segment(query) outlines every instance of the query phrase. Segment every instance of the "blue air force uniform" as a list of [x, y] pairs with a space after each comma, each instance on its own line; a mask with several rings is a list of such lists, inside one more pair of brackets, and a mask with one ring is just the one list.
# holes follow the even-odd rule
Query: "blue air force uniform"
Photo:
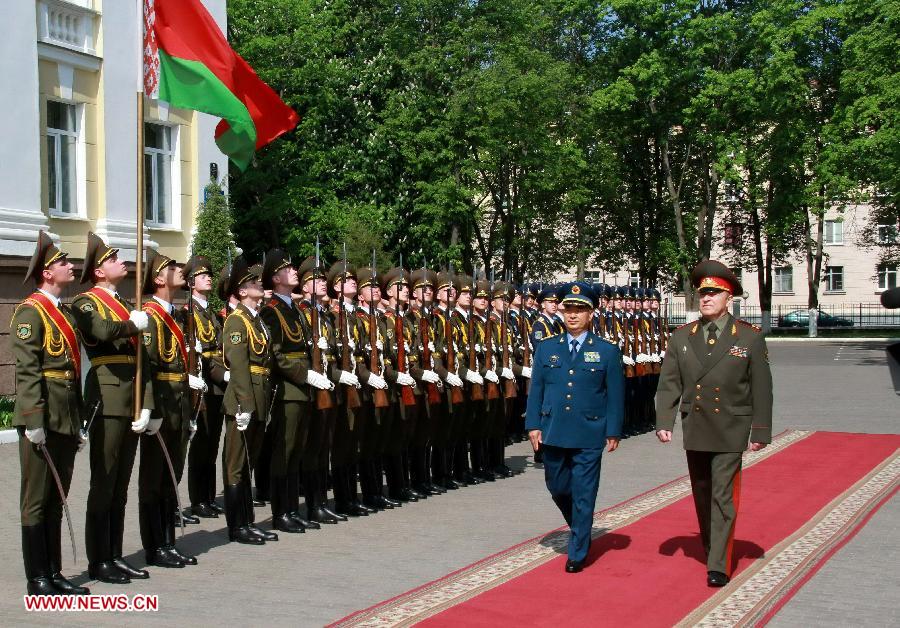
[[[541, 430], [543, 459], [548, 490], [571, 528], [568, 552], [569, 562], [583, 563], [589, 550], [593, 511], [599, 484], [601, 458], [607, 438], [620, 438], [624, 416], [625, 386], [621, 352], [617, 346], [588, 331], [577, 338], [577, 351], [572, 352], [573, 337], [564, 333], [538, 344], [534, 355], [531, 387], [526, 411], [526, 431]], [[560, 291], [562, 303], [577, 303], [594, 308], [598, 300], [589, 285], [578, 282], [565, 285]]]

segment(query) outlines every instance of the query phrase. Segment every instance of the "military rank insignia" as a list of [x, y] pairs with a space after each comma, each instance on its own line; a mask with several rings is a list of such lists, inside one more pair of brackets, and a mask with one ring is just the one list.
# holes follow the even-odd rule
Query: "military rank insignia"
[[240, 344], [242, 340], [242, 336], [241, 332], [234, 332], [230, 334], [230, 340], [232, 344]]
[[749, 350], [745, 347], [734, 346], [729, 349], [729, 355], [740, 358], [748, 358]]
[[534, 331], [535, 338], [539, 340], [543, 339], [543, 332], [541, 331]]
[[29, 323], [18, 323], [16, 329], [16, 333], [17, 337], [21, 340], [28, 340], [32, 335], [32, 325]]
[[559, 360], [559, 356], [555, 355], [550, 355], [549, 360], [552, 365], [556, 365], [557, 364]]
[[144, 332], [143, 334], [142, 332], [143, 345], [148, 347], [151, 345], [152, 337], [150, 333]]
[[90, 312], [94, 310], [94, 305], [90, 302], [85, 302], [80, 306], [80, 310], [84, 312]]
[[584, 352], [584, 361], [590, 363], [597, 363], [601, 362], [601, 357], [599, 353], [591, 351], [586, 351], [588, 352]]

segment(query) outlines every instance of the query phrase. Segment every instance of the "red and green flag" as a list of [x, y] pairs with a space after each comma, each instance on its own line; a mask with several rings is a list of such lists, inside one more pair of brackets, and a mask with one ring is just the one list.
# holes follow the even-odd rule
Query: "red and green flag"
[[230, 46], [218, 25], [199, 0], [144, 0], [144, 91], [147, 96], [167, 102], [175, 107], [196, 110], [223, 118], [216, 128], [215, 136], [218, 147], [242, 170], [246, 169], [256, 151], [297, 125], [300, 119]]

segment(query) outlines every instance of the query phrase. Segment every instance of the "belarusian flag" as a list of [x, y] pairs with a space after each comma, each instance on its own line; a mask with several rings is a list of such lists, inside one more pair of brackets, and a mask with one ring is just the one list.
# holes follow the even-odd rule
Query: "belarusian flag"
[[215, 131], [216, 144], [242, 171], [248, 166], [255, 151], [296, 126], [300, 119], [230, 46], [213, 18], [198, 0], [144, 0], [144, 91], [147, 96], [165, 101], [176, 107], [195, 110], [222, 117]]

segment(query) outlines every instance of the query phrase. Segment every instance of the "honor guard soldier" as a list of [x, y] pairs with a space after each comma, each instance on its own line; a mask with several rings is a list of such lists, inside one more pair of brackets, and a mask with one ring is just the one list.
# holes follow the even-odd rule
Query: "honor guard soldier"
[[707, 557], [707, 585], [720, 588], [728, 583], [733, 565], [732, 547], [739, 500], [742, 451], [757, 451], [771, 442], [773, 396], [771, 375], [765, 339], [760, 329], [733, 317], [729, 312], [734, 295], [743, 293], [740, 281], [724, 264], [707, 259], [696, 266], [691, 275], [693, 285], [699, 294], [701, 319], [682, 326], [671, 334], [672, 347], [663, 363], [657, 395], [657, 436], [661, 442], [670, 442], [677, 412], [681, 419], [689, 472], [702, 543]]
[[542, 450], [547, 488], [571, 529], [565, 571], [571, 573], [580, 572], [587, 560], [604, 444], [610, 453], [617, 448], [621, 434], [624, 409], [624, 386], [619, 349], [590, 332], [592, 311], [597, 305], [596, 294], [584, 282], [574, 282], [561, 287], [558, 297], [566, 306], [566, 332], [539, 344], [535, 356], [531, 390], [528, 402], [526, 424], [533, 447]]
[[273, 362], [268, 332], [258, 313], [259, 304], [264, 295], [260, 276], [239, 256], [233, 263], [226, 292], [238, 300], [237, 308], [227, 317], [223, 330], [223, 362], [228, 371], [223, 407], [226, 415], [223, 467], [226, 518], [230, 542], [261, 545], [268, 541], [278, 541], [276, 532], [265, 531], [255, 526], [250, 485], [250, 472], [256, 466], [270, 407], [270, 378]]
[[532, 326], [532, 342], [535, 347], [537, 343], [547, 338], [557, 335], [562, 332], [562, 326], [556, 316], [558, 305], [558, 300], [555, 289], [548, 286], [539, 292], [536, 300], [541, 309], [541, 313], [537, 317]]
[[13, 424], [17, 429], [21, 476], [20, 504], [23, 557], [29, 595], [89, 595], [87, 588], [74, 585], [61, 574], [61, 529], [64, 503], [69, 491], [76, 453], [84, 444], [81, 435], [82, 421], [86, 419], [81, 396], [81, 351], [75, 320], [70, 309], [59, 301], [64, 288], [74, 281], [73, 265], [44, 232], [40, 230], [35, 252], [32, 257], [23, 283], [34, 280], [38, 289], [17, 306], [12, 318], [12, 345], [16, 366], [16, 404]]
[[149, 319], [148, 328], [142, 332], [142, 342], [148, 357], [147, 367], [153, 379], [154, 405], [153, 415], [141, 439], [141, 451], [139, 471], [139, 516], [141, 537], [147, 564], [170, 568], [177, 568], [198, 564], [195, 557], [181, 552], [175, 545], [175, 517], [177, 513], [177, 484], [182, 476], [189, 437], [191, 413], [191, 389], [203, 392], [207, 388], [201, 377], [188, 373], [188, 349], [179, 311], [172, 304], [175, 294], [186, 285], [182, 271], [174, 260], [148, 248], [143, 283], [143, 294], [150, 297], [142, 306]]
[[517, 353], [514, 341], [513, 328], [509, 323], [509, 314], [508, 310], [512, 295], [511, 287], [504, 282], [497, 282], [492, 286], [490, 295], [489, 332], [491, 339], [492, 358], [496, 373], [500, 379], [498, 386], [499, 398], [495, 400], [494, 416], [487, 440], [486, 456], [488, 469], [497, 477], [512, 477], [513, 472], [505, 463], [505, 450], [507, 429], [512, 420], [518, 393], [516, 378], [522, 376], [523, 370], [516, 360]]
[[485, 280], [476, 281], [472, 303], [473, 309], [476, 348], [479, 375], [485, 380], [483, 399], [472, 408], [475, 416], [470, 434], [470, 455], [473, 474], [484, 481], [494, 482], [499, 476], [489, 468], [488, 451], [488, 442], [500, 403], [499, 386], [499, 366], [493, 355], [494, 351], [493, 338], [488, 341], [488, 305], [490, 301], [490, 283]]
[[[72, 307], [91, 366], [84, 383], [85, 401], [93, 409], [99, 402], [99, 410], [89, 430], [91, 479], [88, 496], [85, 532], [89, 576], [106, 583], [121, 584], [150, 577], [148, 571], [135, 569], [122, 558], [125, 509], [139, 435], [147, 429], [154, 406], [153, 388], [149, 369], [142, 369], [142, 382], [135, 383], [137, 350], [144, 351], [138, 334], [148, 326], [148, 316], [142, 311], [137, 311], [118, 293], [117, 288], [128, 274], [125, 264], [118, 256], [118, 249], [108, 247], [100, 238], [90, 231], [80, 283], [93, 282], [91, 289], [75, 297]], [[134, 385], [141, 386], [141, 411], [134, 417]]]
[[216, 463], [223, 424], [222, 401], [226, 384], [224, 378], [225, 370], [221, 360], [222, 317], [210, 307], [208, 297], [213, 287], [212, 267], [209, 260], [203, 256], [195, 255], [190, 258], [182, 270], [188, 284], [191, 302], [185, 308], [187, 316], [192, 317], [193, 335], [200, 346], [201, 374], [209, 389], [203, 396], [196, 432], [191, 440], [188, 456], [188, 487], [192, 514], [204, 518], [216, 518], [225, 511], [216, 502]]

